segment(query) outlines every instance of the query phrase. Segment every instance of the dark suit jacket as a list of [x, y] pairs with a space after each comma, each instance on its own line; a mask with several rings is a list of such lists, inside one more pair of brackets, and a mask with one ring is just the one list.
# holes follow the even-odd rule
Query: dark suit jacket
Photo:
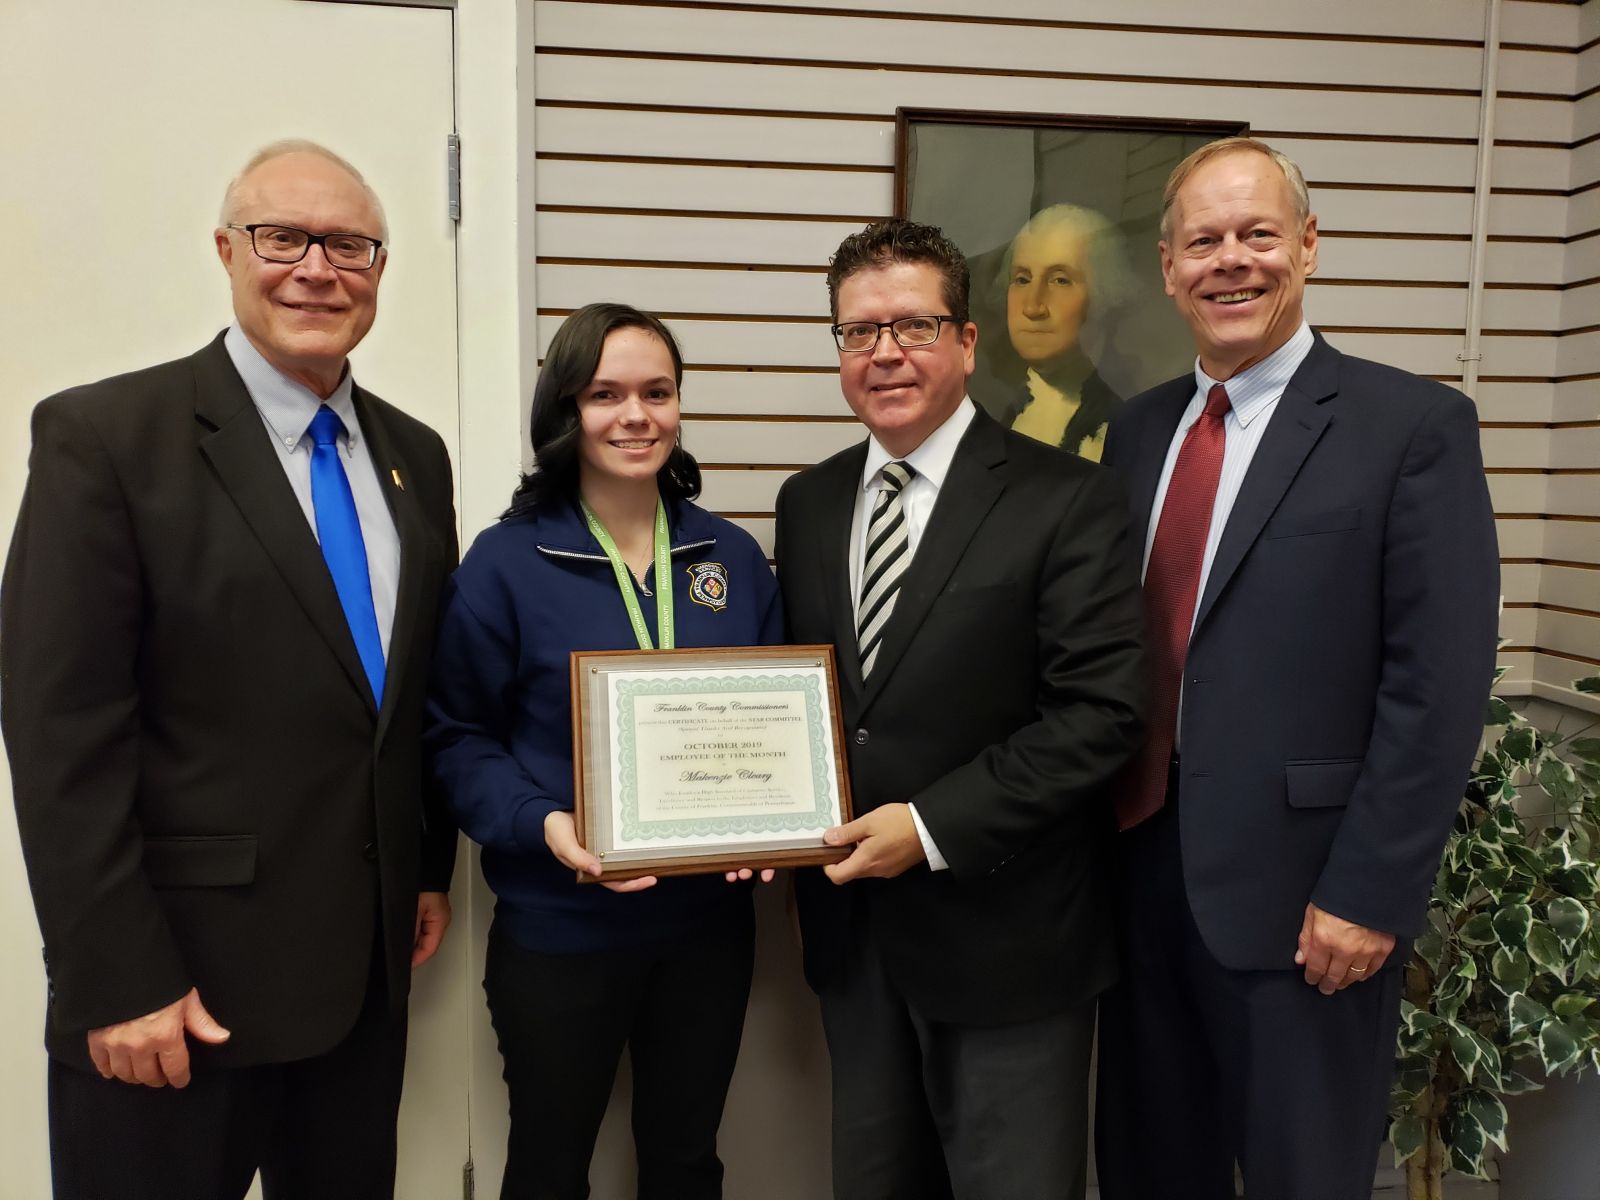
[[[1204, 939], [1217, 959], [1234, 970], [1290, 968], [1307, 901], [1348, 920], [1400, 935], [1415, 935], [1481, 731], [1496, 646], [1498, 571], [1496, 539], [1473, 405], [1457, 391], [1394, 369], [1343, 355], [1318, 338], [1272, 415], [1225, 528], [1197, 613], [1187, 660], [1181, 719], [1180, 819], [1186, 893]], [[1104, 460], [1127, 477], [1137, 531], [1148, 530], [1157, 478], [1195, 381], [1187, 375], [1134, 398], [1111, 426]]]
[[1005, 430], [980, 411], [963, 438], [907, 572], [870, 681], [861, 681], [850, 593], [849, 541], [866, 451], [860, 444], [787, 481], [777, 503], [777, 566], [792, 640], [836, 645], [854, 805], [858, 815], [890, 802], [913, 802], [951, 869], [934, 873], [923, 863], [897, 878], [832, 885], [820, 871], [802, 872], [799, 883], [807, 978], [820, 988], [833, 976], [849, 939], [870, 925], [895, 983], [928, 1019], [984, 1024], [1033, 1020], [1096, 994], [1114, 975], [1104, 864], [1111, 822], [1107, 782], [1138, 742], [1143, 706], [1141, 615], [1123, 500], [1108, 472]]
[[53, 1056], [86, 1067], [85, 1031], [164, 1007], [192, 986], [233, 1039], [201, 1058], [230, 1065], [292, 1060], [330, 1049], [354, 1023], [368, 985], [380, 914], [390, 1004], [404, 1008], [418, 889], [448, 888], [455, 832], [437, 812], [424, 813], [419, 727], [438, 596], [456, 555], [450, 463], [433, 431], [357, 387], [353, 398], [401, 538], [401, 573], [382, 710], [377, 710], [316, 540], [220, 337], [194, 356], [58, 394], [36, 407], [29, 478], [0, 593], [0, 685], [21, 838], [44, 940], [50, 988], [46, 1042]]

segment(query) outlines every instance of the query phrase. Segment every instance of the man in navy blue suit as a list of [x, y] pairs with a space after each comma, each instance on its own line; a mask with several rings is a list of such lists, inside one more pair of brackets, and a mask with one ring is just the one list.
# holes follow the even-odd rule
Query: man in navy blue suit
[[1236, 137], [1202, 147], [1177, 167], [1165, 188], [1161, 251], [1165, 285], [1197, 342], [1196, 370], [1134, 399], [1111, 425], [1104, 460], [1124, 476], [1142, 543], [1153, 701], [1150, 742], [1119, 789], [1119, 934], [1124, 980], [1101, 1003], [1098, 1163], [1105, 1200], [1208, 1200], [1233, 1196], [1236, 1161], [1251, 1196], [1280, 1200], [1342, 1200], [1369, 1195], [1385, 1119], [1404, 966], [1476, 748], [1495, 651], [1498, 575], [1495, 535], [1472, 402], [1446, 386], [1339, 353], [1311, 331], [1302, 315], [1305, 280], [1317, 267], [1318, 231], [1299, 168], [1262, 142]]

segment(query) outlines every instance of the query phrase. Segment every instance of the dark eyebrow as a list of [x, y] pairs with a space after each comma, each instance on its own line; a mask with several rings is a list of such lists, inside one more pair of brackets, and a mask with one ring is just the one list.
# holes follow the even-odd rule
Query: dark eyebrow
[[[590, 387], [597, 387], [618, 388], [622, 386], [618, 381], [595, 378], [590, 381]], [[675, 384], [671, 377], [661, 376], [645, 381], [641, 386], [648, 387], [664, 384]]]

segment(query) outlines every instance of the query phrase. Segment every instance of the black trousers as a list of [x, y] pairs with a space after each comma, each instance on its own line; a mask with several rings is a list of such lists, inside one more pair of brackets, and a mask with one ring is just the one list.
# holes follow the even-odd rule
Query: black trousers
[[1382, 971], [1329, 997], [1306, 983], [1287, 948], [1287, 970], [1234, 972], [1212, 958], [1193, 919], [1184, 886], [1176, 797], [1170, 794], [1168, 804], [1151, 819], [1120, 836], [1118, 895], [1122, 980], [1101, 1000], [1096, 1141], [1097, 1174], [1103, 1200], [1233, 1200], [1237, 1161], [1249, 1196], [1261, 1200], [1365, 1200], [1370, 1196], [1386, 1117], [1407, 941], [1400, 941]]
[[717, 1153], [717, 1132], [740, 1045], [753, 968], [753, 916], [748, 912], [682, 943], [633, 950], [571, 955], [542, 955], [519, 946], [497, 923], [491, 929], [484, 985], [503, 1060], [510, 1101], [510, 1132], [501, 1200], [582, 1200], [589, 1195], [589, 1167], [624, 1045], [628, 1048], [633, 1074], [632, 1127], [637, 1151], [639, 1200], [716, 1200], [721, 1194], [723, 1167]]
[[391, 1200], [394, 1192], [397, 1118], [405, 1064], [406, 1022], [390, 1016], [380, 970], [375, 970], [362, 1012], [350, 1033], [330, 1052], [298, 1062], [222, 1069], [196, 1062], [187, 1088], [153, 1088], [111, 1080], [50, 1060], [48, 1070], [50, 1145], [55, 1200], [242, 1200], [259, 1169], [266, 1200]]
[[958, 1025], [924, 1019], [898, 992], [884, 970], [870, 933], [858, 938], [838, 976], [819, 995], [833, 1078], [833, 1179], [835, 1200], [1079, 1200], [1084, 1196], [1088, 1137], [1088, 1073], [1094, 1023], [1094, 1001], [1037, 1020], [998, 1026]]

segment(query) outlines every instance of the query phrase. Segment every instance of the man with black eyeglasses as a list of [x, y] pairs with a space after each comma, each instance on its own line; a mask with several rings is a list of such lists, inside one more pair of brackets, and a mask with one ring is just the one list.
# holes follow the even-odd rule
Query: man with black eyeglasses
[[962, 252], [935, 227], [890, 220], [845, 239], [828, 273], [842, 391], [869, 438], [787, 481], [778, 498], [776, 556], [791, 640], [835, 644], [856, 820], [827, 833], [830, 844], [854, 847], [845, 861], [797, 875], [807, 979], [818, 992], [832, 1064], [835, 1200], [1067, 1200], [1084, 1196], [1089, 1058], [1096, 997], [1115, 973], [1105, 862], [1113, 826], [1108, 784], [1138, 743], [1143, 709], [1142, 623], [1135, 558], [1120, 490], [1098, 466], [1000, 427], [965, 396], [979, 330], [968, 318], [968, 269]]
[[437, 434], [354, 384], [347, 356], [371, 328], [389, 240], [379, 199], [352, 166], [321, 146], [294, 140], [262, 149], [228, 188], [214, 244], [231, 281], [235, 323], [194, 356], [56, 394], [35, 409], [29, 478], [0, 593], [0, 707], [25, 858], [43, 936], [50, 990], [46, 1025], [53, 1183], [58, 1200], [236, 1200], [259, 1169], [268, 1198], [391, 1198], [410, 971], [435, 953], [448, 922], [454, 830], [425, 796], [418, 729], [438, 596], [457, 558], [450, 464]]

